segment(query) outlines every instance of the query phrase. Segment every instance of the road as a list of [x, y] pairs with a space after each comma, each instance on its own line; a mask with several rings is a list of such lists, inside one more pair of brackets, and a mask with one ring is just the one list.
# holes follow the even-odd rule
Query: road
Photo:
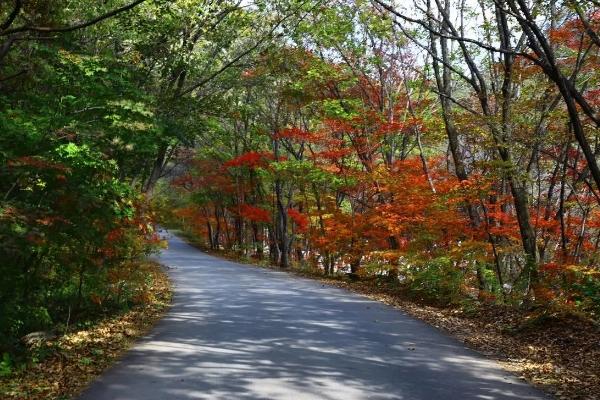
[[158, 260], [169, 267], [175, 288], [174, 303], [171, 310], [152, 332], [129, 351], [119, 363], [105, 373], [82, 394], [81, 400], [140, 400], [213, 399], [217, 400], [258, 399], [322, 400], [395, 399], [419, 400], [514, 399], [548, 399], [545, 395], [502, 370], [498, 365], [434, 328], [391, 307], [343, 290], [281, 272], [237, 264], [202, 253], [176, 237], [171, 237], [169, 249], [162, 252]]

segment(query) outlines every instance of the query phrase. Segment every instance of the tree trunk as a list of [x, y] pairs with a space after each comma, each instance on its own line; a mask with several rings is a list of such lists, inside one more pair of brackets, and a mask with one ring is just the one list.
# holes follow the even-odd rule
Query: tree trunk
[[152, 194], [154, 187], [158, 180], [162, 175], [165, 164], [168, 147], [167, 145], [162, 145], [159, 149], [157, 156], [153, 165], [151, 173], [149, 177], [141, 190], [145, 193]]

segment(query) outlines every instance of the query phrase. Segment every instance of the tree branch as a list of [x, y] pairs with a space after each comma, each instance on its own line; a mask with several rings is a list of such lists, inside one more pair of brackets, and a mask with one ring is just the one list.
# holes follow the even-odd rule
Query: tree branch
[[0, 30], [3, 31], [9, 27], [13, 22], [16, 18], [20, 12], [22, 7], [22, 0], [15, 0], [14, 5], [14, 7], [12, 11], [9, 15], [6, 21], [0, 25]]
[[59, 32], [61, 33], [73, 31], [90, 26], [127, 11], [146, 1], [147, 0], [136, 0], [124, 6], [113, 10], [88, 21], [73, 25], [64, 27], [46, 27], [25, 25], [11, 29], [5, 29], [0, 32], [0, 36], [7, 36], [16, 33], [29, 31], [32, 32], [41, 32], [45, 33], [52, 32]]

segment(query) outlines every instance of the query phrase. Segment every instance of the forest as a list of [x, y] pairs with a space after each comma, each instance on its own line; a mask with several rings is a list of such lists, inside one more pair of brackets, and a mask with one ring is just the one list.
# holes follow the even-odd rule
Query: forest
[[466, 5], [456, 13], [452, 2], [429, 1], [400, 7], [382, 1], [327, 4], [301, 4], [301, 14], [281, 25], [283, 38], [234, 70], [236, 87], [222, 98], [226, 112], [208, 118], [194, 150], [173, 177], [167, 197], [172, 223], [181, 225], [211, 249], [230, 250], [280, 266], [303, 265], [319, 269], [325, 274], [348, 273], [353, 277], [372, 276], [397, 280], [437, 302], [450, 303], [472, 297], [518, 305], [533, 302], [549, 307], [567, 307], [598, 317], [598, 251], [600, 231], [597, 121], [598, 94], [595, 59], [598, 48], [595, 4], [568, 2], [550, 7], [537, 3], [532, 11], [524, 4], [508, 1]]
[[385, 286], [438, 306], [475, 308], [490, 305], [551, 315], [570, 315], [597, 324], [600, 319], [600, 4], [595, 0], [409, 0], [13, 0], [0, 2], [0, 357], [0, 375], [9, 373], [22, 351], [21, 337], [35, 331], [65, 330], [147, 300], [152, 280], [139, 265], [164, 245], [158, 234], [159, 226], [176, 229], [201, 248], [251, 262]]

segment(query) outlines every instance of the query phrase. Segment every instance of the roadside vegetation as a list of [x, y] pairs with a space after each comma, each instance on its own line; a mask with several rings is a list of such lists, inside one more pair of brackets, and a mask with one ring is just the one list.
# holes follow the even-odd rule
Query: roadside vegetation
[[125, 353], [137, 339], [147, 333], [164, 314], [171, 302], [172, 291], [170, 283], [163, 266], [152, 262], [145, 262], [138, 265], [139, 272], [144, 274], [149, 283], [144, 301], [118, 312], [114, 311], [95, 318], [81, 321], [64, 332], [55, 331], [41, 335], [29, 336], [27, 342], [27, 359], [12, 359], [4, 357], [0, 379], [0, 395], [2, 399], [21, 400], [36, 400], [65, 399], [73, 398]]

